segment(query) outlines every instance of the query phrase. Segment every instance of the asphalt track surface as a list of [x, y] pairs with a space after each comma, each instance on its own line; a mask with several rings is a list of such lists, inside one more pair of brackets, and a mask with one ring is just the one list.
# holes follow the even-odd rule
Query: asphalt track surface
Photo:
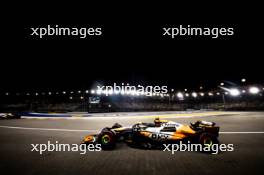
[[211, 112], [206, 112], [198, 115], [186, 114], [176, 115], [172, 112], [167, 114], [156, 114], [173, 121], [186, 124], [200, 119], [215, 122], [221, 127], [221, 133], [219, 139], [221, 143], [230, 144], [234, 144], [234, 152], [222, 152], [216, 155], [206, 154], [198, 152], [177, 152], [174, 154], [160, 150], [145, 150], [128, 147], [126, 144], [118, 144], [116, 149], [111, 151], [91, 152], [81, 155], [80, 152], [45, 152], [41, 155], [37, 152], [31, 152], [32, 147], [31, 144], [47, 143], [49, 141], [52, 143], [58, 142], [68, 144], [80, 143], [83, 137], [87, 134], [94, 133], [106, 126], [110, 126], [116, 122], [125, 126], [134, 124], [139, 121], [148, 122], [152, 122], [156, 113], [144, 113], [136, 114], [132, 113], [114, 114], [110, 114], [106, 117], [102, 114], [98, 114], [93, 117], [88, 117], [82, 118], [74, 117], [70, 119], [65, 118], [55, 119], [44, 118], [40, 119], [26, 119], [0, 120], [0, 166], [1, 174], [54, 174], [58, 175], [63, 174], [70, 174], [76, 175], [80, 174], [103, 175], [131, 175], [170, 175], [174, 174], [184, 175], [241, 174], [263, 174], [264, 150], [264, 112], [246, 112], [224, 113], [215, 115]]

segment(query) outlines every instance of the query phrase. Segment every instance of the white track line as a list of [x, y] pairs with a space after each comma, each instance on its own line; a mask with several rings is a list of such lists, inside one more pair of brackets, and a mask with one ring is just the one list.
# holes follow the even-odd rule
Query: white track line
[[98, 130], [84, 130], [68, 129], [62, 129], [46, 128], [29, 128], [23, 127], [7, 126], [0, 126], [0, 128], [3, 128], [16, 129], [32, 130], [48, 131], [62, 131], [77, 132], [98, 132]]
[[219, 134], [264, 134], [264, 132], [260, 132], [262, 131], [258, 132], [219, 132]]
[[67, 117], [57, 116], [58, 117], [44, 116], [41, 117], [37, 116], [21, 116], [21, 118], [26, 119], [41, 119], [39, 120], [46, 119], [65, 119], [69, 120], [74, 119], [82, 119], [86, 120], [95, 119], [123, 119], [127, 118], [132, 119], [137, 119], [142, 118], [144, 119], [160, 117], [161, 118], [194, 118], [201, 117], [216, 116], [230, 114], [239, 114], [241, 113], [233, 112], [184, 112], [186, 113], [181, 113], [155, 114], [148, 113], [141, 115], [142, 114], [128, 115], [116, 115], [96, 116], [98, 115], [94, 116], [85, 117], [78, 115], [72, 115], [71, 117]]
[[[99, 130], [82, 130], [78, 129], [80, 130], [74, 129], [62, 129], [46, 128], [29, 128], [23, 127], [7, 126], [0, 126], [0, 128], [18, 129], [31, 130], [49, 131], [59, 131], [76, 132], [99, 132]], [[257, 132], [219, 132], [219, 134], [264, 134], [264, 132], [260, 131], [255, 131]]]

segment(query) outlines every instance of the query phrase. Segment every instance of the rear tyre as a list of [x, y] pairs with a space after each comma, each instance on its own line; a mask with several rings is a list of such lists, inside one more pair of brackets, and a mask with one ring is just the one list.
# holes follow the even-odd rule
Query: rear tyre
[[115, 140], [114, 133], [110, 131], [104, 131], [99, 135], [98, 140], [99, 144], [101, 144], [102, 149], [105, 150], [114, 149], [115, 145]]

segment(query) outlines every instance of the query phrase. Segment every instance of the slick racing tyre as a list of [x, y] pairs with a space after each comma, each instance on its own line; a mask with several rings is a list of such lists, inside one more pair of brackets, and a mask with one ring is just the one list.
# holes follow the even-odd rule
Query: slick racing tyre
[[109, 131], [104, 131], [99, 135], [98, 140], [100, 145], [101, 144], [102, 149], [105, 150], [114, 149], [115, 145], [115, 137], [113, 132]]
[[202, 152], [211, 153], [215, 150], [213, 150], [213, 145], [218, 145], [219, 143], [218, 139], [214, 135], [207, 133], [202, 133], [199, 138], [199, 144], [201, 144], [203, 149]]

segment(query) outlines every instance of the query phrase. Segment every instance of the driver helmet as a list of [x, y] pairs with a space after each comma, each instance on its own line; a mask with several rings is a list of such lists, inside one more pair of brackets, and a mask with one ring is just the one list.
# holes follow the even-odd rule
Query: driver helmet
[[160, 127], [161, 126], [161, 122], [159, 117], [157, 117], [156, 119], [155, 117], [154, 123], [156, 127]]

